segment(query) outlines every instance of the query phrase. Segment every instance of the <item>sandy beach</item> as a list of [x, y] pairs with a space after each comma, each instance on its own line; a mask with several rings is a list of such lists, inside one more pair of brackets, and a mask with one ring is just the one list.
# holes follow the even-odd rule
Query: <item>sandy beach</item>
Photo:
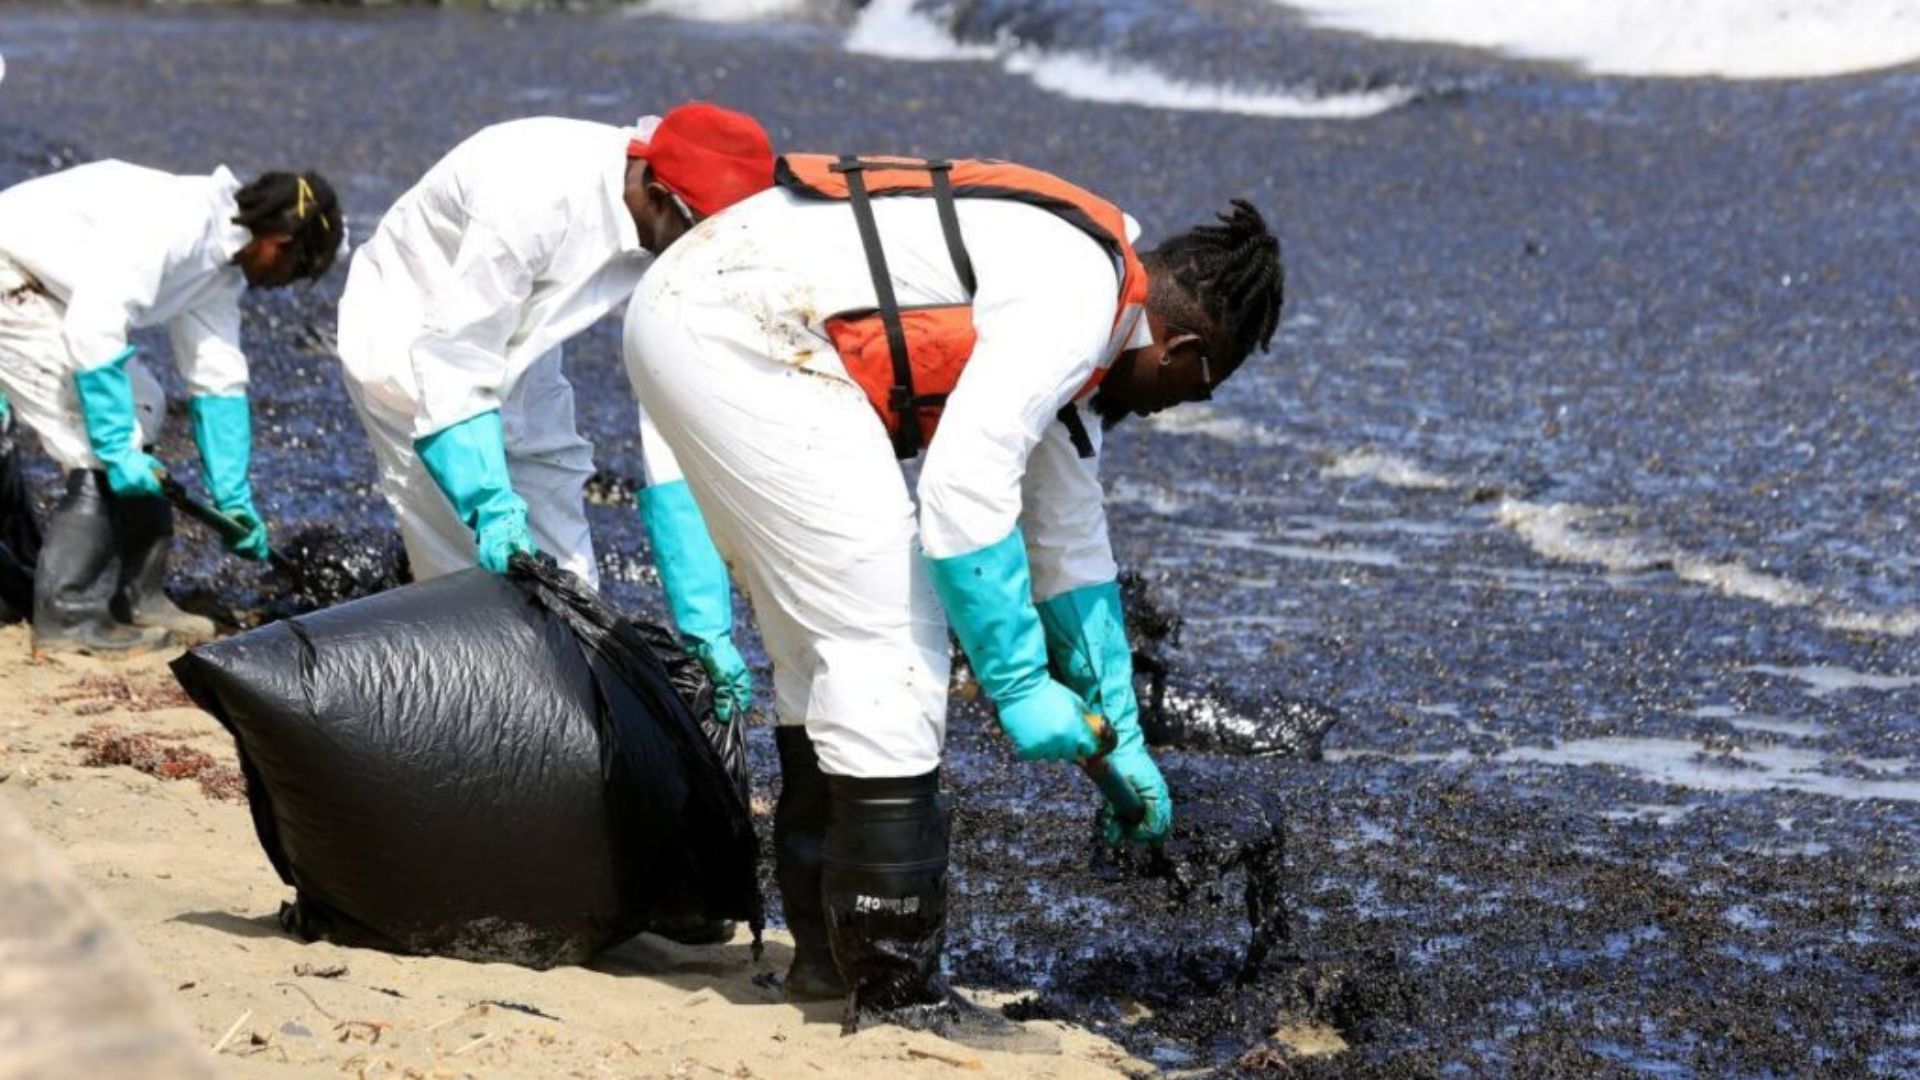
[[[789, 938], [770, 930], [764, 958], [754, 962], [745, 932], [725, 947], [689, 948], [645, 936], [602, 956], [592, 967], [539, 971], [305, 944], [282, 931], [274, 913], [292, 892], [277, 880], [254, 836], [244, 800], [232, 798], [233, 745], [214, 720], [187, 702], [166, 668], [167, 653], [118, 664], [71, 656], [32, 664], [24, 627], [0, 630], [0, 681], [10, 701], [0, 728], [0, 795], [66, 863], [149, 967], [153, 983], [186, 1019], [199, 1046], [217, 1049], [221, 1075], [236, 1077], [940, 1077], [979, 1071], [1006, 1077], [1108, 1077], [1152, 1072], [1110, 1042], [1064, 1024], [1036, 1022], [1061, 1036], [1060, 1056], [984, 1055], [931, 1036], [886, 1027], [843, 1038], [837, 1002], [800, 1007], [783, 1002], [771, 975], [785, 970]], [[89, 750], [71, 744], [102, 727], [212, 757], [209, 782], [151, 776], [127, 765], [89, 766]], [[175, 771], [193, 771], [194, 754], [174, 753]]]

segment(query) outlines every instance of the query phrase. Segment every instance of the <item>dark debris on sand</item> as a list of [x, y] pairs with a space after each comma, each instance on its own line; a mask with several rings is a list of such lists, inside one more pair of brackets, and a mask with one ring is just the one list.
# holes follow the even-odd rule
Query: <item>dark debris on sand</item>
[[218, 801], [243, 801], [246, 797], [246, 785], [240, 770], [219, 763], [208, 753], [182, 744], [174, 737], [159, 733], [128, 730], [115, 725], [100, 724], [72, 739], [70, 746], [83, 751], [81, 764], [91, 767], [125, 766], [160, 780], [196, 780], [204, 797]]

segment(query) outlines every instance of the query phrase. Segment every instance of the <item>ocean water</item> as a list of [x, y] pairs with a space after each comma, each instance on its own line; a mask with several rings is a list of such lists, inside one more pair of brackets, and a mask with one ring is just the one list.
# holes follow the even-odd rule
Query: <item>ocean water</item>
[[853, 52], [902, 60], [992, 63], [1050, 92], [1081, 100], [1175, 110], [1305, 119], [1361, 119], [1474, 82], [1451, 70], [1459, 61], [1417, 66], [1414, 71], [1329, 71], [1316, 62], [1303, 63], [1299, 23], [1377, 39], [1489, 51], [1512, 58], [1566, 63], [1594, 73], [1628, 76], [1778, 79], [1831, 76], [1895, 67], [1920, 59], [1920, 0], [1212, 0], [1114, 0], [1096, 5], [1062, 0], [869, 0], [857, 5], [818, 0], [648, 0], [632, 10], [727, 23], [796, 19], [845, 24], [844, 47]]

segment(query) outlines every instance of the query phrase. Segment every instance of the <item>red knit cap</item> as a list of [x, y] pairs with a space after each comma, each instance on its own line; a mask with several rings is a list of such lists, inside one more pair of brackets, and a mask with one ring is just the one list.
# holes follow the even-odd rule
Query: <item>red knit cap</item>
[[678, 106], [666, 113], [648, 140], [632, 139], [627, 156], [649, 161], [652, 178], [667, 187], [702, 216], [712, 215], [773, 185], [775, 156], [769, 139], [761, 125], [749, 116], [708, 103], [696, 102]]

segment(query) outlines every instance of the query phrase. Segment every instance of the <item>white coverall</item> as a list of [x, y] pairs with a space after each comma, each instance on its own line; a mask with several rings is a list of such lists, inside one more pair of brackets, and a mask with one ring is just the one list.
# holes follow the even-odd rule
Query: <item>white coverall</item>
[[[957, 213], [978, 281], [972, 313], [979, 340], [922, 462], [915, 504], [882, 423], [824, 335], [828, 316], [877, 304], [868, 266], [848, 204], [804, 199], [775, 188], [700, 224], [660, 259], [634, 297], [626, 324], [626, 361], [637, 394], [684, 471], [716, 543], [751, 600], [772, 664], [778, 722], [806, 725], [826, 773], [859, 777], [918, 776], [938, 766], [944, 738], [949, 659], [945, 616], [922, 559], [969, 553], [1004, 539], [1018, 524], [1026, 540], [1036, 601], [1115, 577], [1097, 472], [1099, 425], [1081, 394], [1091, 374], [1111, 360], [1119, 280], [1114, 261], [1093, 239], [1047, 211], [1002, 199], [960, 199]], [[930, 198], [879, 198], [873, 207], [900, 305], [966, 302]], [[1076, 397], [1096, 456], [1081, 459], [1056, 412]]]
[[592, 447], [576, 430], [572, 387], [561, 371], [562, 345], [627, 300], [650, 260], [623, 199], [629, 129], [561, 118], [533, 118], [489, 126], [460, 144], [399, 199], [353, 258], [339, 312], [338, 345], [351, 398], [374, 446], [382, 487], [397, 517], [416, 580], [476, 565], [474, 539], [414, 452], [414, 441], [489, 410], [501, 411], [511, 485], [528, 506], [528, 526], [539, 549], [597, 586], [597, 570], [584, 508], [583, 485], [593, 472]]
[[[239, 183], [224, 166], [209, 176], [181, 176], [107, 159], [24, 182], [0, 192], [0, 383], [21, 420], [38, 434], [47, 453], [64, 470], [101, 468], [89, 441], [72, 376], [109, 361], [125, 350], [129, 328], [168, 325], [173, 355], [193, 397], [245, 395], [249, 368], [239, 345], [240, 299], [247, 281], [233, 258], [252, 236], [233, 220]], [[134, 437], [146, 446], [156, 442], [165, 413], [163, 390], [137, 357], [128, 363], [139, 424]]]

